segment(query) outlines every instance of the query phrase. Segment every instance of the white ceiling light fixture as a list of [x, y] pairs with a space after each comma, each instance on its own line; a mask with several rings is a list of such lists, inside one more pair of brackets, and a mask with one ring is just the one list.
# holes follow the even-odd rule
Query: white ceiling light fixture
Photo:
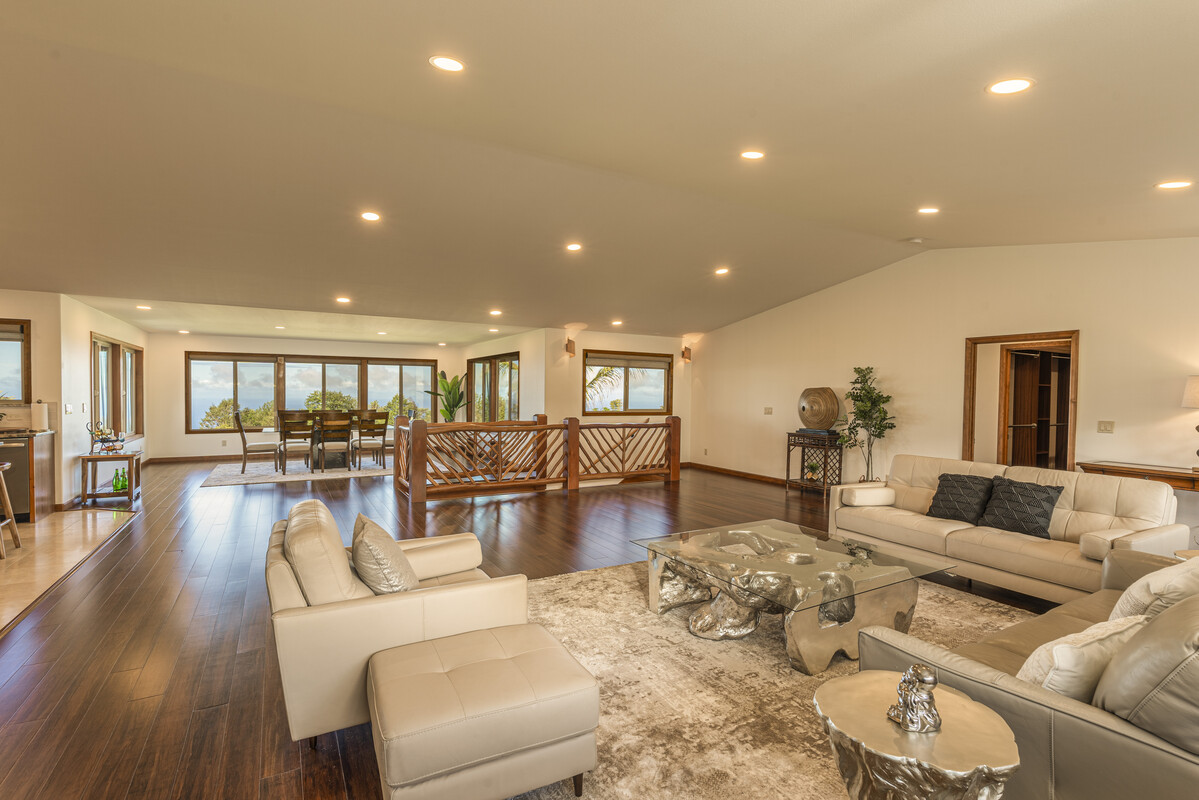
[[274, 329], [280, 330], [284, 330], [286, 326], [278, 325], [274, 327], [276, 328]]
[[151, 306], [145, 305], [138, 305], [137, 304], [136, 309], [141, 310], [152, 310]]
[[765, 154], [761, 151], [747, 150], [740, 154], [743, 159], [752, 160], [758, 160], [763, 159]]
[[336, 302], [343, 304], [347, 304], [351, 302], [350, 298], [346, 297], [337, 297]]
[[381, 218], [379, 214], [375, 212], [367, 211], [360, 214], [362, 219], [373, 222], [375, 221], [379, 221]]
[[720, 267], [715, 270], [715, 274], [719, 276], [725, 275], [729, 273], [730, 271], [728, 267]]
[[489, 331], [491, 333], [495, 333], [499, 332], [499, 329], [494, 328], [490, 328]]
[[444, 342], [440, 342], [436, 344], [440, 347], [445, 347], [446, 345], [446, 343]]
[[191, 332], [188, 330], [179, 330], [178, 333], [181, 334], [188, 334]]
[[566, 249], [569, 251], [579, 251], [582, 249], [582, 245], [579, 243], [571, 243], [566, 245]]
[[1013, 78], [999, 81], [988, 86], [987, 91], [993, 94], [1003, 95], [1020, 93], [1029, 89], [1036, 83], [1032, 79], [1024, 78]]
[[429, 63], [438, 69], [449, 72], [460, 72], [464, 70], [464, 63], [456, 59], [445, 56], [434, 56], [429, 59]]
[[939, 213], [940, 209], [936, 207], [923, 207], [918, 209], [918, 213], [928, 215], [935, 214]]
[[379, 331], [378, 330], [377, 335], [384, 336], [382, 335], [387, 335], [387, 332], [383, 331]]
[[1171, 180], [1156, 184], [1156, 188], [1166, 190], [1174, 190], [1187, 188], [1193, 185], [1193, 182], [1189, 180]]
[[613, 320], [611, 324], [614, 326], [619, 326], [623, 324], [623, 320]]
[[502, 315], [502, 310], [498, 309], [493, 309], [488, 313], [492, 316], [498, 316]]

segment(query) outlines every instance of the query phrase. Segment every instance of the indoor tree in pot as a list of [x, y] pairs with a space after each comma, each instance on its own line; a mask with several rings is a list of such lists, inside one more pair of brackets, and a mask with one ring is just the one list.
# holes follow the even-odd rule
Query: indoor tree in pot
[[468, 403], [465, 390], [466, 375], [449, 377], [443, 369], [438, 376], [438, 391], [425, 390], [428, 394], [438, 397], [440, 401], [438, 410], [446, 422], [453, 422], [459, 409]]
[[886, 406], [892, 399], [891, 395], [884, 394], [875, 384], [874, 367], [854, 367], [855, 376], [845, 396], [851, 410], [837, 422], [837, 426], [844, 426], [839, 438], [839, 444], [849, 448], [857, 448], [861, 451], [865, 464], [864, 481], [873, 481], [873, 448], [875, 441], [885, 437], [886, 432], [896, 427], [893, 416], [888, 413]]

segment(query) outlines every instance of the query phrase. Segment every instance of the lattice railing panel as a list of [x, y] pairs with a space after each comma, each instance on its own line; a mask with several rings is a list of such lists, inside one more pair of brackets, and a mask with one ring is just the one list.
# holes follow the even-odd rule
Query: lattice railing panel
[[445, 431], [429, 430], [427, 440], [427, 474], [432, 486], [468, 486], [539, 483], [564, 480], [566, 466], [565, 425], [506, 427], [489, 425]]
[[590, 424], [580, 427], [579, 444], [579, 479], [621, 477], [643, 474], [659, 474], [669, 470], [669, 424], [642, 423], [638, 424]]

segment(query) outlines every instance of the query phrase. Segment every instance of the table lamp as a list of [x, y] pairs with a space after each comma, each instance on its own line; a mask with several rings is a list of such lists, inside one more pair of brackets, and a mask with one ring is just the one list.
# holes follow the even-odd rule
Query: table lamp
[[[1199, 376], [1189, 376], [1185, 384], [1181, 406], [1184, 408], [1199, 408]], [[1192, 467], [1192, 471], [1199, 472], [1199, 466]], [[1195, 428], [1199, 433], [1199, 424]], [[1196, 451], [1198, 456], [1199, 451]]]

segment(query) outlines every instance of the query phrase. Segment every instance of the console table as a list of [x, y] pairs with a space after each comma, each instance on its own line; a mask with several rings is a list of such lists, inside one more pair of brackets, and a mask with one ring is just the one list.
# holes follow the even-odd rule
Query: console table
[[[141, 451], [120, 451], [111, 453], [93, 453], [80, 456], [82, 474], [81, 505], [86, 505], [89, 501], [99, 498], [109, 498], [122, 497], [131, 502], [140, 494], [141, 482]], [[98, 491], [97, 469], [98, 463], [116, 463], [118, 468], [123, 464], [128, 478], [128, 485], [126, 490], [102, 492]]]
[[[807, 487], [820, 489], [827, 495], [828, 487], [840, 484], [841, 480], [843, 449], [839, 442], [839, 433], [833, 430], [802, 429], [788, 433], [785, 490], [789, 491], [793, 485], [802, 488]], [[801, 456], [801, 478], [792, 479], [791, 474], [792, 453], [799, 448]], [[809, 475], [807, 466], [811, 462], [819, 465], [813, 477]]]
[[1077, 466], [1086, 473], [1103, 474], [1157, 481], [1166, 483], [1176, 489], [1191, 491], [1199, 491], [1199, 473], [1189, 468], [1147, 465], [1132, 463], [1104, 461], [1078, 462]]

